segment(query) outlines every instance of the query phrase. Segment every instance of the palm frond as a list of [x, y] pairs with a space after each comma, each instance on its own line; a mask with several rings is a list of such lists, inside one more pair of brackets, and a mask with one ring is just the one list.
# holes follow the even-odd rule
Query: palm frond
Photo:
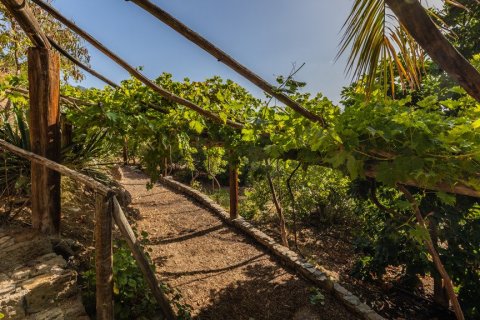
[[[407, 88], [414, 89], [420, 86], [426, 58], [424, 51], [390, 11], [383, 0], [355, 0], [349, 16], [343, 26], [344, 33], [341, 41], [337, 59], [342, 55], [348, 52], [348, 57], [346, 71], [358, 79], [363, 77], [367, 92], [371, 92], [376, 82], [382, 82], [385, 88], [390, 84], [392, 96], [395, 94], [395, 86], [398, 82], [404, 90]], [[431, 13], [432, 19], [438, 23], [440, 28], [446, 29], [445, 23], [432, 11]], [[447, 4], [466, 9], [458, 0], [443, 0]]]

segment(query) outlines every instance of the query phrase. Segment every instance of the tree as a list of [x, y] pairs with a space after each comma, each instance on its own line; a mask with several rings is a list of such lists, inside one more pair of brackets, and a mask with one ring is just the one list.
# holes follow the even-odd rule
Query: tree
[[442, 19], [449, 27], [449, 31], [453, 38], [453, 42], [458, 49], [467, 59], [471, 59], [473, 55], [480, 52], [480, 39], [478, 35], [480, 34], [480, 7], [478, 1], [474, 0], [463, 0], [462, 3], [467, 10], [456, 6], [446, 5], [444, 7], [439, 13]]
[[[13, 17], [9, 13], [4, 6], [0, 4], [0, 72], [10, 74], [20, 74], [26, 67], [26, 56], [27, 48], [32, 44]], [[89, 57], [88, 52], [80, 37], [58, 22], [49, 17], [46, 13], [33, 5], [31, 9], [38, 20], [45, 34], [63, 46], [67, 51], [79, 60], [83, 62], [89, 62]], [[65, 58], [62, 58], [61, 64], [63, 73], [64, 80], [71, 78], [75, 80], [82, 80], [83, 76], [78, 67]]]

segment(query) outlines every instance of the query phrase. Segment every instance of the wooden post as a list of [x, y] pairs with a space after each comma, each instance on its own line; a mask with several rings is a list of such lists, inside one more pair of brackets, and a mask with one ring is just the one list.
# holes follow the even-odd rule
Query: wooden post
[[112, 247], [112, 212], [113, 208], [111, 195], [106, 197], [97, 193], [96, 198], [95, 227], [95, 256], [96, 278], [96, 319], [101, 320], [109, 320], [113, 319], [113, 270]]
[[113, 197], [113, 218], [126, 241], [133, 255], [151, 290], [153, 295], [159, 304], [163, 314], [168, 320], [172, 320], [176, 319], [175, 313], [170, 303], [168, 298], [159, 286], [158, 282], [145, 254], [138, 242], [132, 229], [116, 197]]
[[127, 137], [124, 137], [123, 150], [122, 149], [123, 157], [123, 161], [124, 165], [128, 165], [128, 141]]
[[[30, 110], [30, 136], [32, 152], [56, 162], [60, 162], [60, 152], [61, 148], [60, 135], [59, 93], [60, 85], [60, 62], [58, 54], [43, 48], [28, 48], [28, 67]], [[31, 167], [32, 217], [32, 224], [34, 228], [49, 234], [59, 234], [61, 213], [60, 200], [60, 174], [47, 168], [41, 164], [32, 163]]]
[[237, 165], [233, 164], [230, 164], [229, 173], [230, 179], [229, 177], [230, 193], [230, 217], [231, 219], [235, 219], [239, 217], [238, 208], [238, 197], [239, 193], [238, 176], [238, 169]]
[[71, 145], [73, 140], [73, 127], [71, 123], [67, 120], [64, 114], [62, 114], [60, 119], [61, 125], [61, 147], [62, 149], [66, 147]]

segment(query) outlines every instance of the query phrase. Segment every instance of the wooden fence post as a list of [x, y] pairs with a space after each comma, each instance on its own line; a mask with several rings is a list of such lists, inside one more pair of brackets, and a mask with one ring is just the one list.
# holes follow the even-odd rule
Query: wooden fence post
[[176, 319], [175, 311], [173, 310], [168, 298], [159, 286], [158, 282], [152, 269], [145, 255], [143, 250], [139, 244], [131, 227], [116, 197], [113, 197], [113, 217], [120, 231], [124, 237], [146, 281], [150, 288], [153, 295], [159, 304], [163, 314], [167, 320], [172, 320]]
[[129, 158], [128, 149], [128, 141], [127, 137], [124, 137], [124, 141], [122, 150], [123, 156], [123, 161], [124, 165], [128, 165], [128, 156]]
[[[47, 49], [33, 47], [28, 49], [28, 67], [30, 110], [30, 136], [32, 152], [56, 162], [60, 162], [60, 152], [61, 148], [60, 135], [59, 93], [60, 85], [60, 64], [59, 55]], [[45, 233], [54, 234], [59, 234], [61, 213], [60, 200], [60, 174], [39, 164], [31, 163], [32, 221], [33, 227]]]
[[97, 193], [96, 198], [95, 227], [95, 256], [96, 278], [96, 319], [101, 320], [109, 320], [113, 319], [113, 270], [112, 247], [112, 215], [113, 205], [111, 196], [106, 197]]
[[71, 123], [67, 120], [65, 115], [63, 114], [62, 114], [60, 119], [61, 125], [61, 147], [62, 149], [66, 147], [71, 145], [73, 141], [73, 127]]
[[238, 208], [239, 185], [238, 182], [238, 166], [235, 164], [231, 163], [229, 169], [229, 175], [230, 197], [230, 217], [231, 219], [235, 219], [239, 217]]

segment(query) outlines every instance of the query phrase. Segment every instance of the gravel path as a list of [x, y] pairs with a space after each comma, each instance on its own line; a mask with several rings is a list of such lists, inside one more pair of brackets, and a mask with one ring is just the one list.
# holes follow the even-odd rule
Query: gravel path
[[186, 197], [159, 185], [150, 190], [146, 190], [147, 176], [124, 167], [121, 182], [132, 195], [132, 208], [138, 211], [137, 228], [149, 234], [151, 255], [156, 265], [160, 278], [179, 290], [187, 303], [193, 307], [192, 315], [194, 319], [241, 319], [249, 320], [272, 319], [296, 319], [300, 320], [333, 319], [358, 319], [339, 302], [325, 293], [325, 305], [312, 305], [309, 301], [311, 294], [312, 284], [300, 278], [285, 268], [262, 248], [241, 233], [232, 229], [211, 213]]

